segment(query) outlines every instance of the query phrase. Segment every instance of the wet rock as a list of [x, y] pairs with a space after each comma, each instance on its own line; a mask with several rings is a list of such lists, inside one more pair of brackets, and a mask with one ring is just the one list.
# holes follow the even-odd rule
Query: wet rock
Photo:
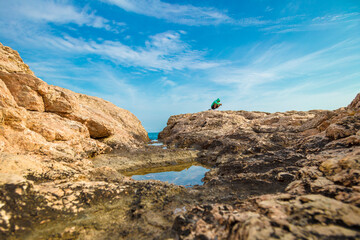
[[143, 149], [134, 150], [129, 152], [127, 151], [121, 151], [97, 156], [91, 160], [96, 167], [110, 167], [113, 169], [126, 175], [139, 169], [154, 168], [164, 166], [169, 166], [178, 164], [195, 162], [197, 158], [198, 151], [194, 150], [174, 149], [164, 149], [160, 147], [155, 147], [149, 146]]
[[289, 182], [293, 180], [294, 178], [295, 180], [295, 178], [294, 174], [293, 174], [286, 172], [280, 172], [279, 174], [278, 172], [277, 179], [279, 181], [289, 181]]

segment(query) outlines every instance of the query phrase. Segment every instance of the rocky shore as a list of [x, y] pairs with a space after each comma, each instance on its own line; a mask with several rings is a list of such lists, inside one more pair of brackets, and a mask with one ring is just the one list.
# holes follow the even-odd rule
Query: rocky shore
[[305, 112], [265, 113], [261, 112], [227, 111], [222, 112], [212, 111], [174, 116], [170, 117], [167, 126], [159, 135], [160, 139], [169, 146], [200, 149], [199, 161], [213, 164], [212, 170], [206, 175], [204, 188], [214, 188], [229, 196], [213, 204], [198, 205], [188, 212], [176, 218], [173, 229], [181, 239], [284, 239], [354, 239], [360, 237], [360, 210], [360, 93], [348, 106], [334, 111], [317, 110]]
[[[101, 99], [77, 93], [58, 87], [49, 85], [37, 77], [21, 59], [17, 52], [0, 44], [0, 239], [346, 239], [360, 239], [360, 93], [348, 106], [333, 111], [315, 110], [305, 112], [293, 111], [278, 113], [235, 111], [211, 111], [171, 116], [166, 127], [158, 136], [166, 148], [147, 145], [149, 138], [139, 120], [129, 112]], [[126, 173], [145, 168], [187, 163], [196, 161], [212, 168], [204, 177], [204, 185], [187, 188], [157, 181], [133, 181]]]

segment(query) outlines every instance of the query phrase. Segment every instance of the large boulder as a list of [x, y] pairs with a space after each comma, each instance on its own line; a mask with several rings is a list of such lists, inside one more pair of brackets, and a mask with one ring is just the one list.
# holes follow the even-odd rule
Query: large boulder
[[46, 140], [50, 142], [55, 141], [67, 141], [72, 139], [81, 138], [89, 138], [89, 132], [87, 128], [82, 124], [78, 122], [67, 119], [59, 116], [53, 113], [48, 113], [30, 112], [29, 115], [30, 115], [29, 119], [26, 124], [29, 129], [42, 135]]
[[[139, 121], [133, 114], [102, 99], [81, 94], [59, 87], [50, 85], [38, 78], [34, 74], [22, 60], [17, 52], [0, 44], [0, 152], [3, 158], [10, 158], [11, 154], [24, 156], [30, 154], [37, 155], [40, 159], [72, 162], [97, 155], [115, 148], [132, 149], [140, 147], [149, 140], [147, 133]], [[5, 172], [9, 173], [16, 170], [8, 167]], [[17, 161], [26, 161], [25, 157]], [[20, 168], [28, 164], [19, 164]]]
[[41, 93], [44, 94], [47, 90], [47, 84], [41, 80], [31, 75], [27, 74], [20, 74], [8, 73], [0, 72], [0, 79], [4, 82], [14, 98], [18, 106], [24, 107], [28, 110], [43, 112], [45, 110], [44, 103]]
[[49, 86], [47, 91], [42, 95], [44, 102], [45, 107], [45, 111], [60, 114], [67, 113], [71, 113], [75, 111], [78, 107], [79, 104], [77, 100], [77, 94], [69, 90], [55, 86]]
[[167, 144], [182, 147], [195, 147], [205, 149], [229, 149], [226, 151], [247, 152], [258, 152], [279, 149], [293, 144], [297, 139], [301, 138], [319, 133], [317, 127], [331, 116], [328, 111], [318, 110], [316, 111], [302, 112], [292, 111], [281, 113], [250, 112], [242, 111], [207, 111], [198, 113], [173, 116], [169, 118], [166, 128], [159, 134], [159, 138]]

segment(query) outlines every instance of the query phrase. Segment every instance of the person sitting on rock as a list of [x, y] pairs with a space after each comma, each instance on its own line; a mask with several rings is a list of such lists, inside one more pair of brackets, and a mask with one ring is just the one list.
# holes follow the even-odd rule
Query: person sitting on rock
[[218, 108], [223, 104], [220, 103], [220, 99], [219, 98], [217, 99], [212, 103], [211, 108], [213, 110], [217, 109]]

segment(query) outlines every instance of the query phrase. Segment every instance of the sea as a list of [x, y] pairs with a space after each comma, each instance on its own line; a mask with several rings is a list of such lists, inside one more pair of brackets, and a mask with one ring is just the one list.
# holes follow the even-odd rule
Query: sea
[[150, 140], [155, 141], [153, 140], [158, 140], [158, 136], [159, 132], [151, 132], [153, 133], [148, 133], [148, 135], [150, 139]]

